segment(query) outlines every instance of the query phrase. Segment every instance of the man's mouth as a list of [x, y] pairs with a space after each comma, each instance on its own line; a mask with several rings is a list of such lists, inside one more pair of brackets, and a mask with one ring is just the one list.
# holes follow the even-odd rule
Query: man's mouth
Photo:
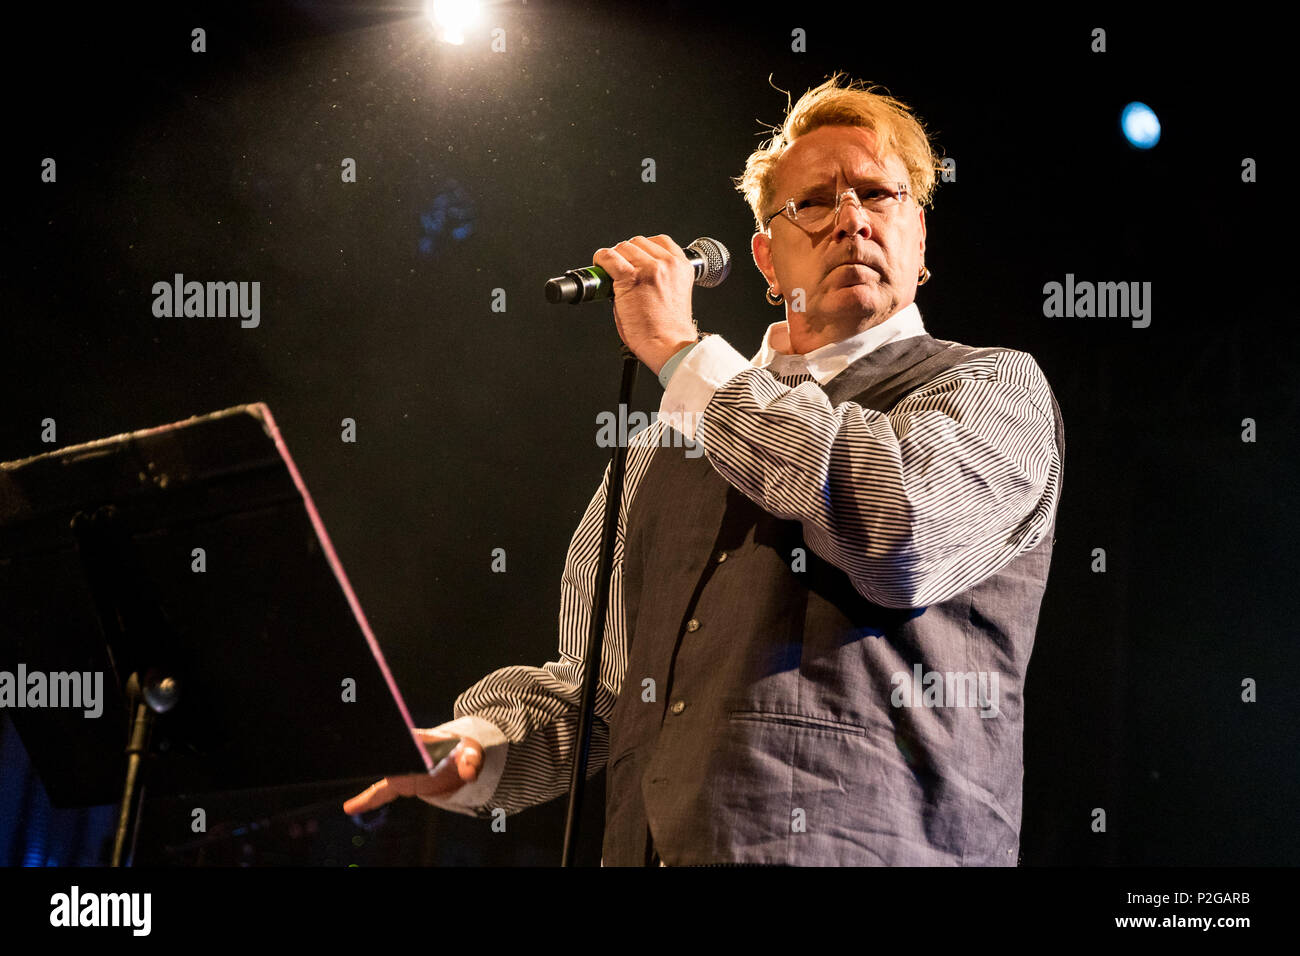
[[858, 262], [840, 263], [832, 269], [830, 275], [841, 271], [847, 268], [867, 270], [872, 275], [879, 275], [878, 271], [872, 266]]

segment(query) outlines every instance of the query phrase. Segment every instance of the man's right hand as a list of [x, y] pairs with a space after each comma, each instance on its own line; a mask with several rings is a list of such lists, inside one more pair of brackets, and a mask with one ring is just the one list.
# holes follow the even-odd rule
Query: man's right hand
[[[483, 747], [473, 738], [464, 737], [451, 753], [438, 763], [431, 773], [413, 774], [384, 778], [344, 803], [343, 810], [349, 815], [377, 809], [400, 796], [446, 797], [476, 779], [483, 763]], [[415, 729], [415, 733], [423, 743], [431, 743], [452, 738], [454, 734], [442, 733], [432, 730]]]

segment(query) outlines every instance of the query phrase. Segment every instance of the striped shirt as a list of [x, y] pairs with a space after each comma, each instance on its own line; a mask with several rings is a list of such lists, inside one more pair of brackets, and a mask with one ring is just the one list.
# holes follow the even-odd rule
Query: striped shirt
[[[881, 606], [910, 609], [944, 601], [985, 579], [1040, 542], [1055, 517], [1061, 475], [1049, 386], [1032, 355], [1012, 350], [970, 360], [944, 372], [883, 413], [848, 402], [833, 407], [821, 387], [858, 359], [887, 343], [926, 333], [915, 303], [870, 329], [802, 355], [790, 355], [787, 323], [771, 324], [758, 354], [747, 361], [719, 335], [707, 336], [672, 370], [656, 421], [630, 439], [623, 500], [620, 507], [588, 775], [595, 775], [608, 760], [608, 722], [628, 664], [622, 578], [624, 529], [629, 508], [656, 448], [696, 440], [720, 476], [779, 519], [800, 520], [808, 547], [846, 574], [860, 594]], [[431, 805], [482, 818], [499, 808], [510, 814], [567, 792], [578, 719], [583, 657], [591, 614], [609, 466], [570, 543], [561, 581], [558, 660], [539, 666], [510, 666], [489, 674], [455, 699], [452, 720], [437, 729], [476, 738], [486, 750], [478, 779], [445, 798], [422, 797]]]

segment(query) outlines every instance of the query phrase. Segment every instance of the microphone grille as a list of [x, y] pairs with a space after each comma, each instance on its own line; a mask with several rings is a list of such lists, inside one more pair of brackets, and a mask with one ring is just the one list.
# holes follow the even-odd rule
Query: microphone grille
[[687, 248], [699, 253], [705, 258], [705, 265], [701, 275], [695, 283], [703, 288], [712, 288], [721, 284], [729, 274], [731, 259], [729, 251], [721, 242], [711, 238], [701, 237], [693, 241]]

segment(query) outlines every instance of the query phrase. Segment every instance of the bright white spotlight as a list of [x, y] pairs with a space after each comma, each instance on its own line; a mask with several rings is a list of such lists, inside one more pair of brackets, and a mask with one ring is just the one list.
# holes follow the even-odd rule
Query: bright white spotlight
[[463, 44], [465, 40], [464, 30], [477, 24], [479, 17], [479, 0], [426, 0], [424, 11], [429, 20], [436, 26], [439, 32], [439, 39], [452, 44]]
[[1128, 104], [1121, 113], [1121, 125], [1125, 136], [1131, 145], [1139, 149], [1149, 149], [1156, 145], [1161, 135], [1161, 125], [1154, 111], [1144, 103], [1134, 101]]

